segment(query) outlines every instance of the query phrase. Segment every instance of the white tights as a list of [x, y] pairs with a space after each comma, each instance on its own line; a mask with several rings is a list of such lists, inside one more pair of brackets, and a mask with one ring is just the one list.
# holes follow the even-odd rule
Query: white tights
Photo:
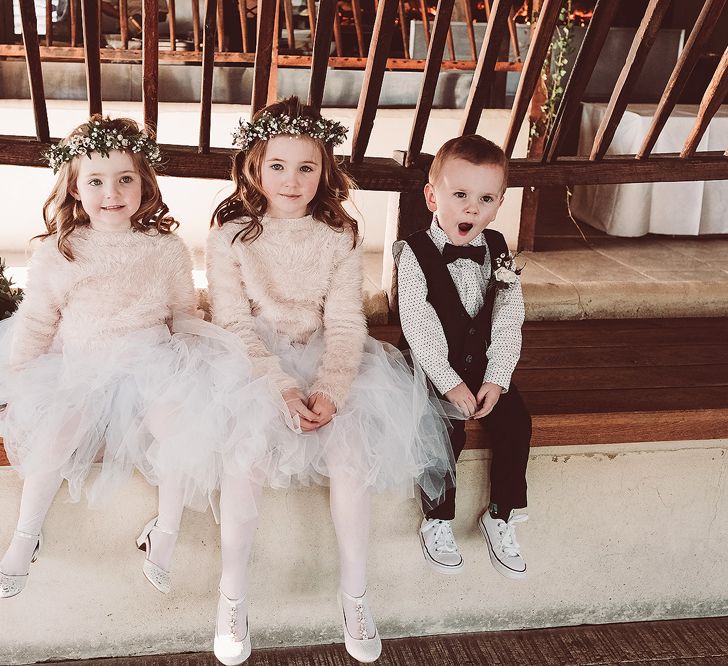
[[[258, 506], [262, 488], [248, 479], [226, 476], [222, 481], [220, 501], [222, 566], [220, 590], [228, 599], [242, 601], [247, 593], [248, 583], [248, 563], [258, 522]], [[366, 567], [368, 551], [370, 508], [370, 499], [368, 493], [360, 489], [361, 483], [343, 475], [333, 474], [330, 480], [330, 509], [339, 548], [340, 570], [340, 587], [351, 596], [362, 596], [366, 589]], [[219, 634], [226, 633], [226, 617], [220, 617]], [[347, 612], [347, 624], [351, 615], [355, 624], [355, 615]], [[245, 613], [244, 604], [238, 604]], [[251, 510], [252, 506], [256, 508], [255, 515]]]
[[[29, 535], [39, 535], [46, 516], [63, 480], [61, 475], [58, 471], [28, 476], [24, 482], [16, 531]], [[175, 484], [161, 483], [159, 490], [159, 512], [158, 529], [153, 532], [153, 562], [164, 569], [168, 569], [178, 532], [184, 506], [182, 489]], [[38, 540], [14, 535], [6, 552], [0, 562], [0, 572], [9, 575], [23, 575], [28, 573], [33, 553]]]

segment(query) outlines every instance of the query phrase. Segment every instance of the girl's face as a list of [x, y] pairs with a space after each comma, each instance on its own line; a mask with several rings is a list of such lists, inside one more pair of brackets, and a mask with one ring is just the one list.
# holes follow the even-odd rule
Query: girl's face
[[124, 151], [114, 150], [106, 158], [95, 152], [90, 154], [90, 158], [86, 156], [79, 157], [79, 166], [76, 185], [70, 192], [81, 204], [89, 217], [92, 228], [107, 231], [123, 231], [131, 228], [131, 218], [139, 209], [142, 196], [142, 182], [131, 155]]
[[316, 195], [322, 171], [321, 151], [315, 141], [306, 136], [298, 136], [278, 135], [268, 140], [261, 168], [261, 185], [267, 200], [267, 208], [266, 215], [276, 218], [301, 218], [307, 214], [309, 205]]

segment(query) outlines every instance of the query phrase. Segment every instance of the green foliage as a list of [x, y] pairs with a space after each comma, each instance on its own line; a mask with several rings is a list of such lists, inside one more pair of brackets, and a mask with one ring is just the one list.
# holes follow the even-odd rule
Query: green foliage
[[4, 319], [12, 315], [17, 308], [23, 297], [23, 291], [19, 288], [14, 286], [12, 279], [5, 276], [5, 262], [0, 257], [0, 320]]

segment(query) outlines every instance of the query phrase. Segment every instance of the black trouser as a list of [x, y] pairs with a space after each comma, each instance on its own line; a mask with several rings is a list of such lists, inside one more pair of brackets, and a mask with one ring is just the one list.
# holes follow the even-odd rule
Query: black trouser
[[[490, 472], [491, 491], [490, 500], [502, 507], [521, 508], [527, 506], [527, 494], [526, 471], [530, 446], [531, 430], [531, 417], [516, 387], [512, 384], [508, 392], [502, 394], [490, 414], [478, 420], [481, 426], [485, 428], [489, 436], [492, 453]], [[447, 491], [444, 501], [432, 510], [425, 509], [427, 518], [433, 519], [452, 520], [455, 516], [455, 506], [456, 488]], [[452, 421], [451, 444], [455, 461], [459, 458], [465, 443], [465, 421]]]

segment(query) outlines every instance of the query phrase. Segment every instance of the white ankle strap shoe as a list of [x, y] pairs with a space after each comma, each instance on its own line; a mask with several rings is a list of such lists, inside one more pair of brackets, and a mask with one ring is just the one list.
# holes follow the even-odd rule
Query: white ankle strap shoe
[[[5, 574], [0, 570], [0, 598], [10, 598], [16, 596], [22, 592], [28, 580], [29, 573], [18, 575]], [[16, 530], [14, 533], [14, 537], [37, 540], [31, 559], [31, 563], [35, 562], [42, 546], [43, 540], [42, 533], [36, 535], [30, 534]]]
[[[214, 655], [225, 666], [237, 666], [245, 662], [249, 657], [252, 651], [248, 622], [247, 611], [243, 621], [241, 607], [245, 601], [245, 597], [237, 600], [230, 599], [221, 592], [218, 607], [214, 642]], [[221, 622], [226, 626], [226, 632], [221, 635], [217, 629]]]
[[[362, 663], [370, 663], [376, 661], [382, 653], [382, 643], [366, 600], [365, 594], [360, 597], [352, 597], [340, 589], [338, 595], [339, 603], [342, 614], [342, 619], [346, 650], [350, 656]], [[356, 614], [356, 622], [357, 630], [353, 636], [347, 624], [347, 609]], [[373, 632], [369, 631], [368, 626], [374, 626]]]
[[156, 516], [148, 522], [137, 539], [136, 544], [138, 549], [146, 552], [145, 560], [143, 564], [143, 574], [152, 585], [160, 592], [167, 594], [171, 591], [171, 577], [170, 573], [152, 562], [150, 559], [151, 551], [151, 532], [154, 530], [175, 536], [178, 532], [169, 532], [165, 530], [161, 530], [157, 525], [158, 516]]

